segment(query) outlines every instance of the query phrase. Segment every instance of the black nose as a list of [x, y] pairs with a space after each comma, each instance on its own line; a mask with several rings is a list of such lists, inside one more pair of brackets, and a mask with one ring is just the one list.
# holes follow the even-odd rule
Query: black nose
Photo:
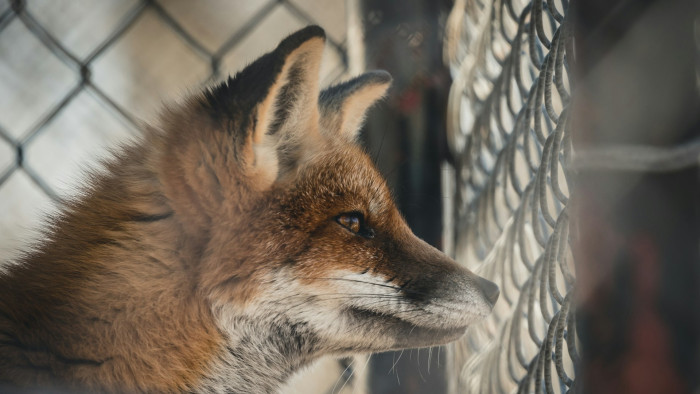
[[479, 285], [483, 293], [490, 304], [494, 306], [497, 301], [499, 297], [500, 293], [499, 287], [494, 283], [490, 281], [483, 278], [479, 277]]

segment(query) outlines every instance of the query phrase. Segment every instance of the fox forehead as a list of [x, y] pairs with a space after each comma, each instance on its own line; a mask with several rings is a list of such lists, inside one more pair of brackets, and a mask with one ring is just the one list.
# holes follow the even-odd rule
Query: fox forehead
[[374, 166], [370, 158], [360, 147], [348, 144], [349, 146], [333, 147], [316, 156], [300, 169], [299, 175], [288, 193], [287, 199], [297, 199], [310, 209], [319, 209], [325, 211], [329, 209], [340, 212], [357, 211], [369, 216], [378, 216], [388, 213], [394, 206], [390, 192], [384, 180]]

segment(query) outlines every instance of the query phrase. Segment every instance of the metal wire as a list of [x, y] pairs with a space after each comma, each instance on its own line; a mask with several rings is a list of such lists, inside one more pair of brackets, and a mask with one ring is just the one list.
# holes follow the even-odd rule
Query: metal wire
[[[9, 144], [15, 151], [15, 162], [0, 174], [0, 188], [8, 180], [15, 171], [24, 171], [35, 184], [48, 196], [57, 203], [61, 203], [61, 198], [43, 177], [26, 164], [26, 151], [29, 144], [46, 129], [47, 125], [64, 110], [80, 92], [87, 90], [98, 96], [112, 109], [135, 128], [140, 128], [139, 120], [102, 89], [92, 82], [91, 66], [100, 56], [117, 43], [147, 10], [154, 11], [163, 22], [198, 56], [207, 60], [210, 67], [209, 76], [201, 83], [206, 84], [221, 78], [220, 62], [227, 54], [232, 51], [262, 22], [278, 7], [282, 7], [306, 24], [320, 24], [290, 0], [270, 0], [240, 28], [235, 32], [216, 50], [211, 52], [191, 34], [155, 0], [141, 0], [130, 9], [109, 36], [96, 46], [92, 52], [82, 59], [77, 56], [45, 28], [28, 8], [25, 0], [9, 0], [10, 7], [0, 14], [0, 34], [14, 19], [19, 19], [34, 36], [58, 59], [79, 75], [78, 83], [52, 108], [38, 119], [30, 130], [23, 133], [21, 138], [16, 139], [0, 125], [0, 138]], [[326, 40], [341, 56], [343, 67], [336, 77], [347, 71], [348, 63], [345, 45], [328, 36]]]
[[447, 230], [449, 251], [462, 264], [499, 284], [502, 296], [488, 320], [471, 327], [465, 337], [449, 349], [452, 393], [473, 392], [535, 392], [558, 393], [570, 391], [574, 385], [574, 366], [578, 360], [574, 316], [571, 306], [574, 277], [569, 242], [568, 186], [571, 150], [568, 122], [570, 93], [568, 79], [567, 52], [570, 36], [566, 16], [568, 0], [456, 0], [448, 20], [444, 48], [445, 57], [453, 76], [448, 112], [448, 140], [454, 160], [453, 226]]

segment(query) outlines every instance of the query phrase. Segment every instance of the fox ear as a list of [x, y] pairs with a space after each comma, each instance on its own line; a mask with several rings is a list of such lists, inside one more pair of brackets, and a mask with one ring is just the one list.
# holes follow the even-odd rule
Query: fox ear
[[321, 112], [321, 128], [326, 133], [338, 133], [349, 141], [355, 141], [362, 125], [367, 111], [372, 105], [384, 96], [392, 81], [390, 74], [385, 71], [378, 70], [368, 72], [338, 85], [329, 88], [320, 93], [319, 104]]
[[[268, 55], [274, 65], [273, 72], [277, 72], [266, 94], [255, 107], [253, 116], [252, 145], [255, 157], [253, 161], [253, 166], [269, 185], [293, 166], [303, 153], [301, 146], [306, 136], [318, 131], [319, 117], [317, 99], [319, 92], [319, 72], [325, 41], [325, 32], [319, 26], [310, 26], [291, 35], [282, 41], [274, 51]], [[255, 67], [257, 62], [248, 67]]]

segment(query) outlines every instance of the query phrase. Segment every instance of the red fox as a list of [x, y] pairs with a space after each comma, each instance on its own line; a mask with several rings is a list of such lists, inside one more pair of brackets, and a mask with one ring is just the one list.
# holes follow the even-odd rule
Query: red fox
[[338, 356], [444, 344], [461, 336], [469, 324], [489, 314], [500, 293], [497, 286], [467, 270], [413, 234], [395, 207], [386, 184], [356, 140], [366, 111], [386, 93], [392, 78], [384, 71], [372, 71], [320, 92], [318, 80], [325, 35], [321, 27], [309, 26], [287, 37], [272, 51], [221, 84], [164, 111], [157, 126], [148, 127], [141, 140], [121, 149], [105, 164], [106, 172], [93, 175], [87, 189], [50, 222], [43, 242], [0, 272], [0, 388], [4, 390], [43, 389], [113, 392], [275, 392], [295, 372], [322, 356]]

